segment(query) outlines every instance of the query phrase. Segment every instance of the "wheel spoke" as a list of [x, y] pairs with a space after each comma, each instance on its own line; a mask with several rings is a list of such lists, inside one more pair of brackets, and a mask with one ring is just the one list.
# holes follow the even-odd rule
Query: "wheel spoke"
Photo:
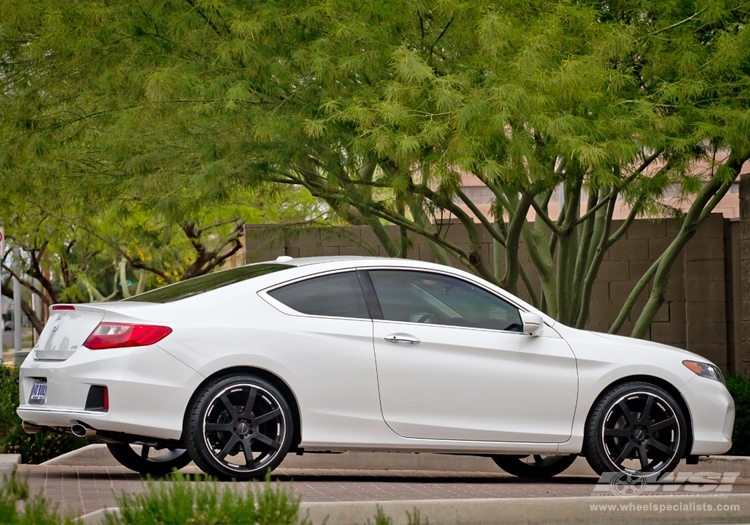
[[259, 433], [256, 433], [251, 436], [251, 440], [256, 440], [274, 449], [278, 449], [280, 446], [280, 442], [276, 441], [269, 437]]
[[231, 438], [224, 447], [217, 455], [220, 460], [224, 460], [224, 459], [240, 441], [239, 437], [235, 434], [232, 434]]
[[280, 417], [282, 413], [281, 409], [277, 408], [273, 410], [254, 419], [255, 425], [260, 425], [266, 422]]
[[618, 406], [627, 420], [630, 426], [634, 426], [636, 423], [636, 418], [630, 410], [624, 400], [621, 400], [618, 404]]
[[206, 432], [213, 432], [232, 431], [233, 427], [233, 423], [218, 424], [220, 423], [206, 423]]
[[254, 464], [255, 460], [252, 454], [252, 437], [247, 437], [242, 440], [242, 445], [247, 467], [251, 467]]
[[239, 418], [235, 407], [224, 393], [220, 398], [230, 416], [231, 416], [233, 421], [235, 421]]
[[631, 435], [631, 430], [619, 428], [620, 429], [605, 429], [604, 434], [605, 436], [616, 437], [620, 437], [627, 438]]
[[151, 447], [147, 445], [142, 445], [141, 453], [141, 457], [144, 459], [148, 459], [149, 452]]
[[613, 462], [617, 465], [620, 465], [624, 460], [628, 458], [629, 454], [637, 447], [633, 441], [629, 441], [620, 454]]
[[665, 454], [670, 455], [672, 454], [673, 450], [667, 446], [655, 439], [649, 439], [646, 444], [646, 445], [654, 448]]
[[675, 425], [677, 421], [675, 417], [673, 416], [662, 421], [654, 423], [648, 426], [649, 434], [667, 427]]
[[240, 416], [242, 418], [249, 418], [252, 412], [253, 407], [254, 407], [257, 394], [257, 388], [250, 388], [248, 393], [248, 397], [244, 408]]
[[639, 445], [637, 448], [641, 466], [641, 470], [645, 471], [647, 468], [649, 463], [647, 454], [646, 447], [645, 445]]
[[654, 397], [648, 396], [646, 403], [639, 419], [639, 424], [648, 424], [649, 419], [651, 410], [654, 402]]

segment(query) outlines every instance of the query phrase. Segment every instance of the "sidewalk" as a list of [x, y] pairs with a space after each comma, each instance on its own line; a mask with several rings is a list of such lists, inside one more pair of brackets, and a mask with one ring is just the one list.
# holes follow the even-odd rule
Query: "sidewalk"
[[[676, 484], [637, 496], [624, 497], [612, 496], [607, 485], [597, 485], [598, 479], [585, 464], [575, 464], [562, 476], [543, 481], [529, 481], [506, 475], [488, 458], [431, 454], [346, 453], [340, 454], [289, 456], [271, 479], [289, 488], [302, 500], [303, 513], [307, 511], [314, 525], [319, 525], [327, 517], [327, 525], [350, 525], [374, 520], [377, 504], [399, 525], [406, 523], [406, 512], [418, 508], [431, 525], [468, 525], [566, 523], [577, 524], [673, 523], [683, 525], [698, 523], [750, 523], [750, 477], [741, 478], [717, 491], [715, 484]], [[32, 493], [40, 492], [53, 504], [75, 516], [84, 516], [87, 524], [103, 524], [102, 509], [117, 508], [116, 495], [141, 493], [148, 489], [139, 475], [116, 464], [103, 445], [94, 445], [54, 459], [44, 465], [19, 465], [17, 474], [28, 481]], [[750, 460], [743, 458], [712, 458], [698, 465], [680, 466], [677, 472], [741, 472], [747, 477]], [[225, 482], [222, 487], [241, 490], [253, 487], [254, 483]], [[186, 473], [200, 473], [193, 465], [182, 470]], [[12, 459], [1, 456], [8, 463]]]

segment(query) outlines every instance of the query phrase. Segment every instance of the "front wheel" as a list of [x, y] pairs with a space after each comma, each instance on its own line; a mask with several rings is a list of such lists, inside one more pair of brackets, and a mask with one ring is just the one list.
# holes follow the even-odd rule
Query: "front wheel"
[[555, 456], [534, 455], [526, 456], [519, 456], [499, 455], [492, 458], [499, 467], [506, 472], [521, 478], [530, 479], [545, 479], [550, 478], [561, 473], [573, 464], [577, 455]]
[[274, 385], [252, 375], [239, 374], [219, 379], [208, 384], [200, 391], [188, 410], [184, 435], [188, 450], [196, 465], [204, 471], [221, 479], [251, 480], [261, 478], [280, 464], [290, 447], [293, 433], [293, 421], [291, 409], [281, 393]]
[[661, 474], [671, 472], [677, 465], [685, 452], [688, 433], [686, 419], [680, 406], [667, 391], [651, 383], [633, 382], [614, 387], [603, 395], [593, 407], [586, 427], [584, 452], [591, 467], [599, 474], [606, 472], [616, 472], [644, 477], [649, 481], [658, 479]]
[[176, 448], [157, 449], [143, 444], [137, 452], [130, 443], [108, 443], [107, 447], [114, 458], [122, 465], [143, 475], [160, 476], [168, 474], [174, 470], [178, 470], [189, 464], [191, 459], [186, 449]]

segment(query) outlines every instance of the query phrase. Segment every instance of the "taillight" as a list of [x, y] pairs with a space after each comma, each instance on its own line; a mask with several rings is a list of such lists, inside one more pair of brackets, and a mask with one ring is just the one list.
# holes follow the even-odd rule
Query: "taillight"
[[122, 323], [100, 323], [84, 342], [83, 346], [93, 350], [152, 345], [163, 339], [172, 332], [171, 328], [163, 326], [128, 324]]
[[75, 308], [73, 305], [65, 304], [56, 304], [51, 307], [52, 311], [63, 310], [75, 310]]

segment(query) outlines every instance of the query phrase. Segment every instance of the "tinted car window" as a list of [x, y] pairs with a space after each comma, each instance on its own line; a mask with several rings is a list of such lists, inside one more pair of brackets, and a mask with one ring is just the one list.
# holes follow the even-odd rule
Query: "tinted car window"
[[355, 272], [345, 272], [315, 277], [288, 285], [268, 292], [270, 296], [298, 312], [311, 315], [357, 318], [369, 318], [363, 294], [357, 276]]
[[457, 278], [426, 272], [390, 270], [369, 271], [385, 320], [516, 331], [522, 332], [522, 323], [518, 309], [510, 303], [471, 283]]
[[136, 301], [160, 303], [168, 303], [182, 299], [252, 278], [287, 269], [294, 266], [280, 264], [265, 263], [244, 266], [207, 274], [133, 296], [123, 301]]

